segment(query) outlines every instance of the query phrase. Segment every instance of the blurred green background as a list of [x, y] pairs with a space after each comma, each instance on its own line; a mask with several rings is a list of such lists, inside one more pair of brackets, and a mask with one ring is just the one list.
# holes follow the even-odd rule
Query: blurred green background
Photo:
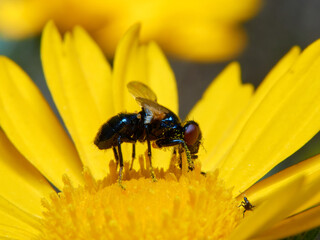
[[[277, 62], [292, 46], [297, 45], [303, 49], [308, 45], [320, 37], [320, 0], [278, 0], [276, 1], [265, 1], [261, 12], [249, 22], [245, 23], [245, 27], [248, 33], [249, 42], [247, 47], [241, 56], [236, 59], [241, 65], [243, 82], [250, 82], [257, 87], [264, 77]], [[206, 64], [198, 64], [190, 62], [183, 62], [179, 60], [169, 59], [175, 73], [178, 85], [180, 102], [180, 115], [183, 119], [192, 107], [201, 96], [205, 89], [215, 77], [229, 62]], [[48, 90], [45, 83], [41, 66], [39, 49], [40, 43], [40, 37], [19, 41], [8, 41], [0, 38], [0, 54], [8, 56], [20, 65], [31, 77], [36, 83], [44, 94], [53, 108], [55, 108]], [[272, 173], [316, 154], [320, 152], [320, 136], [319, 134], [295, 154], [275, 168]]]

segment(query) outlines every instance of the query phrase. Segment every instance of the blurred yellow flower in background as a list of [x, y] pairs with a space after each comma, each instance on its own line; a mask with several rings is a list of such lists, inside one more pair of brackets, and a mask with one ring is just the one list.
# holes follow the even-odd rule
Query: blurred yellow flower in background
[[220, 0], [184, 1], [177, 0], [173, 1], [166, 0], [148, 1], [143, 0], [135, 1], [129, 1], [125, 0], [113, 1], [94, 0], [88, 1], [60, 0], [51, 1], [37, 0], [1, 0], [0, 5], [0, 32], [5, 36], [11, 38], [23, 38], [39, 34], [48, 20], [54, 20], [60, 31], [64, 32], [72, 29], [75, 25], [79, 25], [86, 29], [109, 57], [113, 56], [117, 44], [120, 38], [131, 25], [138, 22], [142, 23], [141, 37], [143, 41], [155, 40], [167, 53], [180, 58], [198, 61], [220, 61], [234, 58], [242, 51], [246, 43], [246, 34], [241, 24], [254, 16], [260, 8], [261, 0], [247, 0], [243, 1], [231, 0], [224, 1]]
[[[154, 90], [160, 103], [178, 113], [177, 89], [174, 76], [166, 59], [156, 43], [139, 44], [139, 26], [134, 26], [125, 35], [118, 46], [112, 69], [99, 48], [82, 28], [77, 27], [62, 39], [52, 21], [46, 26], [42, 38], [41, 54], [44, 72], [50, 91], [72, 141], [36, 87], [20, 67], [6, 57], [0, 57], [0, 237], [15, 239], [211, 239], [276, 239], [296, 234], [320, 225], [320, 194], [318, 190], [320, 182], [320, 155], [306, 160], [264, 180], [255, 183], [276, 165], [295, 152], [320, 130], [320, 41], [316, 41], [301, 53], [299, 47], [294, 47], [272, 70], [255, 93], [251, 85], [241, 83], [239, 65], [233, 62], [216, 78], [187, 117], [199, 122], [203, 135], [203, 148], [199, 153], [195, 171], [188, 172], [185, 166], [181, 170], [171, 163], [171, 152], [153, 148], [153, 162], [158, 181], [153, 183], [142, 156], [131, 171], [126, 163], [123, 183], [127, 190], [123, 190], [115, 183], [118, 177], [112, 151], [100, 151], [93, 144], [94, 137], [102, 123], [120, 111], [131, 112], [139, 108], [124, 86], [130, 81], [137, 80], [144, 82]], [[252, 211], [242, 214], [243, 208], [239, 206], [245, 195], [255, 207]], [[58, 195], [47, 180], [62, 191]], [[141, 145], [137, 155], [142, 155], [146, 147]], [[131, 153], [124, 151], [125, 160]], [[205, 177], [201, 174], [200, 169], [207, 172]]]

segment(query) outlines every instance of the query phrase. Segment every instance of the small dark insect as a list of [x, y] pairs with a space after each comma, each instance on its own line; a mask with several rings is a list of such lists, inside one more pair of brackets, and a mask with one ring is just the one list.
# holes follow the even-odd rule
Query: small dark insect
[[245, 213], [247, 211], [253, 211], [253, 209], [255, 206], [250, 203], [247, 197], [244, 197], [244, 201], [242, 201], [240, 205], [237, 207], [241, 207], [241, 205], [244, 209], [243, 214], [243, 218]]
[[177, 147], [179, 153], [185, 152], [187, 157], [188, 165], [189, 170], [193, 170], [194, 164], [192, 159], [196, 159], [202, 135], [198, 124], [193, 121], [181, 122], [178, 116], [168, 109], [157, 103], [157, 98], [154, 92], [147, 86], [140, 82], [130, 82], [127, 86], [129, 91], [133, 96], [142, 109], [139, 113], [120, 113], [108, 120], [100, 129], [96, 136], [94, 143], [99, 149], [108, 149], [112, 147], [116, 161], [120, 163], [119, 174], [119, 183], [122, 188], [121, 184], [123, 167], [123, 158], [121, 148], [122, 142], [132, 143], [132, 164], [135, 157], [135, 143], [138, 141], [142, 142], [146, 141], [148, 148], [148, 155], [150, 162], [150, 167], [152, 179], [156, 181], [152, 168], [151, 157], [151, 141], [154, 141], [153, 146], [160, 148], [165, 147], [173, 146]]

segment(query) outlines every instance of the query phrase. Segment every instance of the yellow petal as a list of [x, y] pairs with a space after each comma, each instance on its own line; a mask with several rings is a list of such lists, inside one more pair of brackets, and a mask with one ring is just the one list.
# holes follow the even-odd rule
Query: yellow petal
[[[215, 16], [214, 20], [222, 21], [226, 21], [233, 22], [241, 20], [245, 20], [255, 15], [261, 5], [261, 0], [247, 0], [241, 1], [241, 5], [237, 0], [225, 0], [201, 1], [201, 4], [195, 4], [195, 2], [191, 0], [185, 0], [182, 5], [180, 1], [167, 1], [170, 6], [169, 10], [171, 14], [178, 13], [186, 17], [191, 11], [193, 15], [194, 13], [194, 18], [199, 19], [212, 19], [213, 14]], [[182, 20], [188, 20], [187, 18]], [[165, 0], [161, 2], [166, 2]], [[179, 19], [176, 20], [179, 21]]]
[[13, 62], [5, 57], [1, 57], [0, 60], [0, 123], [2, 128], [10, 140], [23, 155], [50, 181], [59, 188], [63, 185], [61, 178], [63, 174], [68, 174], [74, 183], [78, 183], [82, 182], [81, 167], [78, 156], [72, 143], [54, 114], [41, 94], [29, 77]]
[[179, 110], [178, 101], [178, 91], [176, 82], [174, 74], [171, 68], [169, 63], [164, 54], [157, 44], [153, 42], [148, 44], [147, 53], [148, 63], [145, 70], [148, 74], [148, 82], [151, 89], [153, 89], [157, 96], [159, 104], [160, 104], [168, 108], [176, 114], [178, 114]]
[[[54, 1], [52, 2], [53, 4], [37, 0], [32, 0], [28, 1], [0, 1], [0, 31], [4, 33], [6, 36], [16, 38], [22, 38], [34, 35], [41, 31], [43, 26], [49, 17], [51, 12], [55, 7]], [[33, 14], [36, 12], [38, 14]]]
[[[238, 23], [251, 17], [259, 10], [261, 4], [261, 0], [250, 0], [239, 3], [233, 0], [229, 1], [202, 1], [201, 4], [197, 4], [193, 1], [178, 1], [153, 1], [152, 4], [145, 2], [137, 3], [136, 1], [134, 5], [127, 5], [125, 12], [126, 17], [114, 19], [109, 25], [105, 25], [101, 28], [94, 32], [95, 37], [104, 50], [109, 56], [113, 55], [114, 50], [117, 40], [133, 22], [141, 22], [143, 26], [141, 34], [141, 37], [144, 42], [154, 40], [166, 51], [170, 54], [175, 54], [179, 57], [199, 61], [204, 61], [221, 60], [236, 56], [242, 50], [246, 43], [246, 37], [245, 33]], [[114, 9], [114, 13], [119, 9], [123, 10], [120, 4]]]
[[[176, 22], [168, 22], [167, 25], [166, 33], [158, 37], [160, 46], [166, 51], [181, 58], [198, 61], [205, 62], [213, 61], [218, 59], [221, 60], [227, 60], [235, 57], [242, 51], [246, 44], [247, 40], [246, 34], [241, 27], [227, 23], [203, 21], [202, 20], [196, 21], [191, 17], [190, 21]], [[229, 46], [227, 47], [220, 47], [222, 46]]]
[[[283, 187], [277, 191], [273, 192], [273, 194], [269, 194], [267, 199], [262, 203], [258, 205], [250, 199], [251, 202], [255, 207], [250, 215], [246, 215], [244, 219], [238, 226], [232, 234], [230, 239], [235, 239], [240, 240], [245, 239], [249, 239], [261, 232], [269, 228], [278, 221], [286, 217], [286, 216], [292, 209], [295, 205], [296, 199], [292, 199], [296, 196], [295, 195], [299, 188], [301, 188], [304, 179], [300, 176], [294, 180], [294, 182]], [[283, 191], [283, 193], [280, 192]]]
[[46, 28], [43, 35], [41, 52], [44, 71], [48, 85], [58, 109], [69, 131], [79, 153], [82, 161], [84, 165], [88, 166], [96, 178], [102, 178], [107, 174], [108, 170], [107, 160], [112, 158], [111, 153], [100, 150], [92, 143], [100, 127], [108, 118], [114, 114], [111, 84], [111, 74], [110, 67], [100, 50], [87, 34], [80, 28], [76, 28], [73, 35], [67, 34], [63, 43], [58, 32], [53, 23], [49, 23]]
[[[138, 46], [138, 37], [139, 33], [140, 25], [135, 25], [130, 28], [118, 44], [115, 57], [112, 77], [113, 89], [113, 96], [115, 108], [116, 111], [122, 112], [127, 110], [125, 104], [125, 100], [123, 99], [127, 96], [126, 98], [132, 97], [126, 92], [126, 84], [131, 81], [140, 81], [142, 82], [145, 78], [145, 76], [141, 76], [141, 69], [136, 69], [135, 76], [136, 74], [137, 79], [128, 79], [127, 74], [129, 74], [127, 70], [129, 63], [129, 59], [134, 52], [136, 54]], [[131, 108], [134, 108], [134, 100], [132, 99]], [[131, 74], [130, 78], [134, 77]]]
[[13, 203], [9, 201], [4, 197], [0, 196], [0, 214], [2, 215], [6, 215], [9, 217], [17, 219], [23, 222], [24, 224], [29, 225], [29, 229], [33, 228], [34, 229], [39, 229], [40, 225], [40, 221], [39, 223], [40, 217], [36, 216], [25, 211], [21, 208]]
[[6, 0], [0, 2], [0, 29], [9, 37], [23, 37], [37, 34], [48, 20], [53, 19], [61, 31], [69, 30], [78, 24], [93, 34], [105, 51], [112, 57], [117, 43], [126, 30], [134, 23], [139, 22], [143, 23], [143, 41], [156, 40], [163, 48], [167, 48], [173, 52], [178, 51], [181, 57], [190, 57], [189, 52], [201, 61], [226, 59], [227, 55], [220, 55], [224, 52], [230, 56], [236, 55], [232, 51], [240, 51], [244, 44], [245, 37], [239, 23], [252, 17], [259, 11], [262, 0], [247, 0], [239, 2], [235, 0], [221, 1], [176, 1], [161, 0], [153, 1], [105, 1], [97, 0], [80, 2], [71, 0], [61, 1], [24, 0], [14, 1]]
[[[320, 173], [320, 155], [317, 156], [301, 162], [273, 175], [272, 176], [261, 181], [251, 187], [245, 192], [252, 200], [256, 202], [261, 202], [265, 198], [272, 192], [279, 188], [281, 188], [287, 184], [292, 180], [295, 175], [303, 174], [305, 178], [305, 182], [311, 184], [316, 181]], [[317, 191], [301, 205], [301, 207], [295, 210], [294, 214], [305, 210], [319, 203], [320, 196], [320, 192]]]
[[257, 236], [255, 239], [263, 240], [268, 239], [281, 239], [301, 233], [317, 227], [320, 225], [320, 206], [319, 206], [312, 208], [305, 211], [296, 215], [286, 219], [277, 224], [273, 227]]
[[237, 20], [243, 21], [248, 19], [252, 17], [257, 14], [257, 13], [262, 6], [263, 2], [259, 0], [250, 0], [242, 1], [240, 5], [237, 0], [231, 0], [227, 1], [209, 1], [209, 3], [217, 2], [216, 3], [215, 11], [217, 15], [222, 16], [218, 18], [220, 19], [224, 19], [226, 20], [231, 19], [234, 21], [239, 21]]
[[286, 218], [289, 214], [300, 206], [305, 200], [313, 195], [318, 189], [320, 182], [320, 176], [312, 185], [306, 186], [305, 184], [303, 175], [296, 175], [292, 181], [278, 189], [272, 193], [268, 195], [268, 197], [264, 202], [260, 203], [251, 202], [255, 207], [253, 210], [252, 214], [248, 215], [239, 225], [233, 233], [231, 239], [250, 239], [270, 228], [278, 222]]
[[42, 210], [41, 199], [49, 196], [50, 193], [54, 192], [50, 185], [44, 177], [21, 155], [9, 141], [1, 129], [0, 130], [0, 166], [1, 172], [0, 176], [1, 192], [1, 196], [18, 207], [23, 211], [32, 215], [39, 217], [42, 215]]
[[39, 228], [36, 228], [25, 221], [26, 220], [25, 218], [21, 218], [21, 216], [17, 217], [14, 217], [6, 212], [2, 212], [2, 210], [0, 210], [0, 239], [21, 239], [25, 240], [30, 239], [36, 239], [36, 237], [39, 233]]
[[219, 141], [222, 139], [229, 133], [230, 128], [239, 117], [241, 113], [247, 105], [252, 95], [253, 91], [252, 85], [246, 84], [242, 85], [240, 77], [240, 68], [238, 63], [231, 63], [211, 84], [207, 89], [202, 98], [195, 106], [188, 115], [187, 119], [193, 119], [199, 123], [203, 136], [203, 147], [200, 147], [199, 152], [200, 159], [202, 159], [202, 170], [207, 171], [213, 167], [215, 158], [205, 157], [209, 155], [214, 155], [214, 151], [220, 150]]
[[139, 43], [139, 25], [135, 25], [130, 28], [121, 41], [118, 46], [114, 62], [113, 77], [113, 82], [115, 91], [114, 98], [117, 111], [131, 111], [140, 109], [138, 105], [134, 100], [127, 90], [127, 84], [131, 81], [139, 81], [148, 85], [156, 94], [158, 98], [158, 102], [176, 113], [178, 110], [178, 103], [177, 88], [174, 75], [167, 60], [159, 47], [155, 43], [151, 43], [144, 45]]
[[87, 33], [80, 27], [75, 27], [73, 35], [75, 36], [71, 40], [69, 48], [73, 51], [72, 54], [74, 54], [73, 58], [77, 57], [79, 62], [80, 67], [83, 73], [83, 77], [87, 80], [86, 82], [88, 89], [92, 96], [91, 97], [95, 103], [95, 106], [98, 110], [99, 118], [103, 118], [107, 115], [112, 115], [115, 111], [112, 106], [114, 105], [110, 96], [112, 92], [112, 88], [110, 87], [111, 81], [111, 68], [100, 49]]
[[[157, 95], [159, 104], [163, 105], [173, 111], [177, 113], [178, 107], [178, 103], [177, 88], [174, 75], [163, 53], [155, 43], [150, 43], [146, 45], [139, 44], [139, 25], [134, 25], [126, 34], [118, 46], [114, 63], [113, 80], [115, 92], [114, 96], [116, 108], [119, 112], [136, 112], [142, 110], [128, 91], [126, 85], [131, 81], [139, 81], [148, 85]], [[152, 152], [154, 166], [161, 167], [168, 167], [171, 151], [165, 152], [160, 149], [153, 149]], [[138, 143], [137, 148], [137, 154], [143, 154], [146, 150], [146, 146], [142, 146]], [[131, 147], [126, 148], [124, 144], [123, 156], [131, 156]], [[136, 160], [134, 167], [138, 166], [138, 162]], [[164, 159], [168, 159], [168, 161], [163, 161]]]
[[[208, 154], [208, 158], [215, 159], [210, 164], [208, 160], [208, 169], [213, 169], [216, 167], [217, 163], [221, 163], [226, 155], [234, 144], [246, 123], [252, 114], [263, 99], [273, 86], [283, 74], [287, 72], [299, 55], [299, 49], [295, 46], [289, 53], [285, 55], [271, 71], [267, 76], [255, 93], [248, 106], [238, 119], [235, 121], [235, 125], [229, 127], [231, 128], [228, 133], [224, 138], [220, 139], [219, 146], [216, 147], [214, 151]], [[223, 110], [228, 112], [228, 109]], [[243, 181], [247, 181], [244, 178]]]
[[222, 162], [220, 166], [221, 172], [229, 186], [235, 186], [234, 192], [242, 191], [255, 182], [270, 170], [277, 164], [289, 156], [301, 147], [318, 132], [320, 125], [320, 95], [318, 94], [320, 90], [320, 70], [319, 72], [320, 60], [319, 56], [320, 48], [320, 41], [317, 41], [306, 49], [291, 68], [286, 72], [270, 90], [250, 116], [231, 150]]

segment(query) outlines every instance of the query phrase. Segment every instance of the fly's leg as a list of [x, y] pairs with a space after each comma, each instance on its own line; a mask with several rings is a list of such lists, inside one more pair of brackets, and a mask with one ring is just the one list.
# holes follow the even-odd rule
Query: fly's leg
[[119, 159], [118, 154], [116, 148], [114, 146], [112, 147], [114, 155], [116, 162], [116, 169], [118, 166]]
[[178, 147], [174, 147], [173, 154], [175, 158], [176, 161], [175, 164], [178, 165], [181, 170], [182, 167], [182, 155], [181, 157], [182, 150]]
[[244, 207], [243, 216], [244, 219], [244, 215], [247, 210], [246, 208], [246, 204], [243, 200], [240, 205], [237, 207], [242, 207], [240, 206]]
[[158, 181], [157, 180], [155, 175], [154, 172], [151, 159], [151, 145], [149, 140], [147, 140], [148, 148], [148, 157], [150, 162], [150, 166], [149, 168], [151, 175], [151, 177], [153, 181], [154, 182]]
[[243, 219], [246, 211], [247, 211], [246, 208], [243, 212]]
[[193, 169], [194, 171], [194, 163], [191, 157], [190, 151], [189, 150], [185, 142], [183, 140], [183, 145], [186, 153], [188, 164], [188, 169], [192, 171]]
[[121, 188], [125, 190], [125, 188], [122, 184], [122, 180], [123, 172], [122, 174], [123, 168], [123, 157], [121, 149], [121, 140], [119, 136], [118, 141], [118, 145], [119, 161], [120, 165], [119, 172], [119, 176], [118, 183]]
[[[179, 145], [183, 147], [187, 157], [188, 167], [189, 170], [193, 170], [194, 168], [194, 163], [191, 156], [190, 152], [185, 142], [186, 141], [184, 141], [180, 139], [160, 139], [156, 141], [156, 144], [159, 148], [164, 147], [174, 146]], [[180, 154], [180, 151], [179, 152]]]
[[136, 153], [135, 148], [135, 143], [133, 143], [132, 148], [132, 162], [131, 163], [130, 170], [132, 170], [135, 157]]
[[[183, 151], [180, 147], [176, 147], [175, 145], [173, 152], [173, 154], [176, 159], [176, 164], [180, 167], [178, 168], [182, 169], [182, 155], [181, 155]], [[178, 154], [179, 160], [177, 157]], [[160, 142], [161, 144], [161, 141]], [[157, 145], [157, 142], [156, 143]]]
[[150, 170], [152, 180], [154, 181], [152, 182], [156, 182], [157, 180], [155, 175], [154, 172], [152, 164], [151, 155], [151, 146], [149, 138], [149, 132], [148, 125], [146, 125], [146, 135], [148, 150], [148, 156], [150, 164], [149, 170]]

